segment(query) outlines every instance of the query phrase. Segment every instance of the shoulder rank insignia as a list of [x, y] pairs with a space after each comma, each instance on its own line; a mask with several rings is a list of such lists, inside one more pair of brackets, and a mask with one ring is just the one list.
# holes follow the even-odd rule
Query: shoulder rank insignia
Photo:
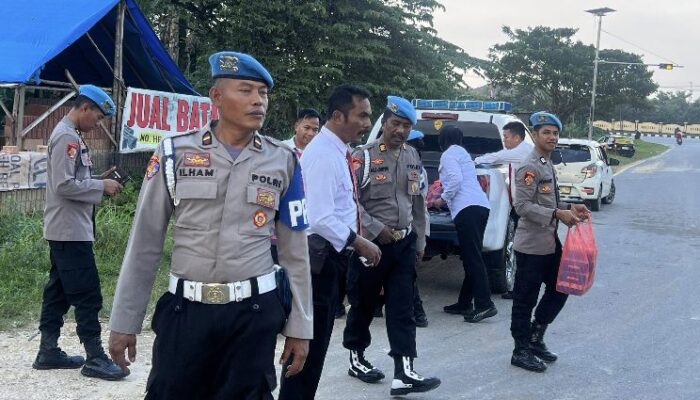
[[260, 137], [256, 134], [254, 137], [253, 141], [253, 145], [255, 149], [260, 150], [262, 150], [262, 141]]
[[204, 146], [208, 146], [212, 144], [212, 133], [208, 131], [202, 136], [202, 145]]
[[526, 186], [530, 186], [534, 183], [534, 179], [536, 175], [534, 171], [526, 171], [524, 177], [524, 182]]
[[382, 144], [379, 144], [379, 148], [380, 152], [385, 152], [387, 151], [387, 147], [384, 143], [380, 143]]

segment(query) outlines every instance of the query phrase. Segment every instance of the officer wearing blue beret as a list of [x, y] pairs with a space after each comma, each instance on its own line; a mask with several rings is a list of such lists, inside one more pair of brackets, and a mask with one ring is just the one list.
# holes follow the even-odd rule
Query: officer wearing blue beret
[[414, 360], [417, 355], [416, 344], [416, 322], [414, 318], [414, 287], [417, 261], [422, 259], [426, 241], [426, 213], [425, 198], [419, 189], [423, 168], [417, 150], [405, 143], [417, 119], [416, 111], [409, 101], [397, 96], [388, 96], [386, 109], [382, 117], [382, 134], [377, 141], [356, 149], [353, 156], [357, 160], [356, 169], [359, 185], [360, 218], [365, 236], [379, 246], [382, 256], [378, 265], [369, 268], [360, 262], [351, 263], [348, 272], [348, 298], [351, 305], [342, 343], [350, 352], [350, 362], [349, 375], [369, 384], [384, 379], [384, 374], [365, 358], [365, 350], [371, 343], [370, 327], [381, 290], [384, 288], [387, 332], [391, 349], [389, 354], [394, 360], [394, 374], [390, 391], [391, 395], [403, 395], [414, 392], [426, 392], [434, 389], [442, 383], [438, 378], [421, 376], [414, 369]]
[[[308, 226], [301, 169], [294, 153], [280, 142], [259, 134], [268, 110], [268, 93], [274, 83], [268, 71], [250, 55], [233, 52], [219, 52], [209, 58], [214, 83], [209, 92], [212, 102], [219, 110], [220, 118], [196, 131], [163, 139], [149, 162], [116, 290], [110, 321], [110, 353], [125, 372], [135, 356], [136, 334], [140, 333], [171, 216], [174, 220], [172, 257], [168, 289], [159, 300], [152, 319], [153, 330], [156, 334], [146, 399], [271, 399], [276, 383], [274, 360], [277, 334], [281, 332], [286, 338], [281, 360], [287, 377], [297, 374], [303, 368], [313, 333], [310, 271], [305, 230]], [[287, 271], [289, 284], [276, 280], [278, 267], [274, 264], [270, 251], [273, 227], [277, 237], [278, 261]], [[291, 304], [283, 300], [290, 298], [280, 290], [287, 287], [292, 291]]]
[[[556, 115], [546, 112], [536, 112], [529, 117], [534, 130], [532, 136], [535, 147], [529, 156], [519, 167], [515, 176], [516, 195], [514, 201], [514, 209], [520, 217], [514, 239], [514, 248], [518, 266], [514, 282], [511, 330], [515, 345], [511, 361], [512, 365], [532, 371], [543, 372], [547, 367], [545, 362], [556, 362], [557, 355], [549, 351], [543, 340], [544, 334], [548, 324], [552, 323], [565, 304], [568, 296], [555, 290], [562, 247], [556, 231], [560, 220], [569, 227], [588, 217], [589, 212], [584, 205], [571, 205], [560, 201], [556, 174], [550, 159], [558, 141], [562, 125]], [[543, 282], [545, 286], [544, 294], [537, 305], [538, 297]], [[535, 308], [534, 321], [530, 321]]]
[[[95, 179], [92, 175], [92, 162], [90, 153], [82, 134], [91, 130], [105, 117], [113, 115], [116, 107], [108, 94], [98, 87], [91, 85], [82, 85], [70, 112], [56, 125], [48, 141], [46, 200], [44, 216], [44, 238], [49, 242], [51, 265], [48, 282], [44, 289], [39, 329], [41, 333], [40, 348], [32, 367], [43, 370], [48, 369], [82, 368], [81, 373], [87, 376], [117, 381], [126, 375], [107, 357], [102, 347], [101, 328], [98, 318], [98, 311], [103, 307], [99, 278], [93, 252], [94, 230], [94, 207], [101, 202], [103, 195], [111, 196], [121, 192], [122, 186], [112, 179]], [[85, 348], [87, 360], [80, 356], [69, 356], [58, 347], [57, 342], [63, 322], [63, 318], [70, 306], [74, 306], [78, 335]]]

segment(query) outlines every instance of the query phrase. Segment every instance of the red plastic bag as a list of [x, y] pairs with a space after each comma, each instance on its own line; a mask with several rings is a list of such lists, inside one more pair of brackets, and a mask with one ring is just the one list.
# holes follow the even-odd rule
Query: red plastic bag
[[589, 290], [593, 283], [595, 276], [596, 261], [598, 252], [592, 227], [592, 222], [589, 218], [586, 222], [580, 223], [573, 228], [569, 228], [563, 250], [557, 278], [556, 290], [562, 293], [581, 296]]
[[439, 179], [433, 182], [429, 187], [426, 195], [426, 199], [427, 207], [429, 208], [433, 207], [434, 201], [440, 198], [440, 197], [443, 192], [443, 188], [441, 183]]

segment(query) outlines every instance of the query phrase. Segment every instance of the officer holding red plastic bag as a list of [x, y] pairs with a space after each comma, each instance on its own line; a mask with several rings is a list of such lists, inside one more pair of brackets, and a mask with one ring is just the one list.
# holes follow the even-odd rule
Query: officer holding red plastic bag
[[[547, 367], [545, 362], [555, 362], [557, 355], [549, 351], [543, 341], [545, 330], [563, 308], [568, 296], [556, 291], [556, 281], [563, 247], [557, 235], [558, 221], [570, 226], [588, 218], [589, 210], [583, 205], [571, 205], [560, 201], [555, 170], [551, 162], [550, 157], [557, 144], [562, 125], [555, 115], [545, 112], [538, 112], [529, 117], [533, 130], [534, 150], [520, 166], [515, 175], [516, 193], [514, 207], [520, 219], [514, 238], [514, 246], [518, 266], [514, 285], [511, 330], [515, 343], [511, 364], [518, 367], [537, 372], [544, 372]], [[536, 304], [543, 282], [546, 287], [540, 303]], [[534, 319], [531, 324], [532, 312], [536, 305]]]

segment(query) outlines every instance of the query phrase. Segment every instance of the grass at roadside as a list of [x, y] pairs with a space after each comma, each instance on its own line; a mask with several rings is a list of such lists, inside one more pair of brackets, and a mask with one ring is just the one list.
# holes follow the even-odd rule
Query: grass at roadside
[[614, 152], [610, 151], [608, 153], [608, 157], [620, 160], [620, 165], [612, 168], [616, 172], [620, 169], [629, 164], [658, 155], [665, 151], [668, 147], [667, 145], [652, 143], [639, 139], [634, 142], [636, 151], [634, 157], [624, 157]]
[[[41, 306], [43, 288], [47, 281], [50, 267], [48, 245], [42, 238], [43, 218], [41, 213], [27, 214], [16, 212], [10, 207], [5, 207], [0, 212], [0, 330], [23, 326], [37, 321]], [[134, 183], [128, 183], [121, 195], [106, 200], [98, 207], [96, 216], [97, 232], [94, 248], [96, 262], [99, 270], [104, 304], [101, 317], [109, 317], [114, 290], [128, 239], [139, 189]], [[166, 241], [164, 255], [156, 280], [155, 288], [151, 297], [151, 306], [167, 285], [167, 275], [172, 243], [170, 233]], [[67, 316], [73, 318], [72, 311]]]

